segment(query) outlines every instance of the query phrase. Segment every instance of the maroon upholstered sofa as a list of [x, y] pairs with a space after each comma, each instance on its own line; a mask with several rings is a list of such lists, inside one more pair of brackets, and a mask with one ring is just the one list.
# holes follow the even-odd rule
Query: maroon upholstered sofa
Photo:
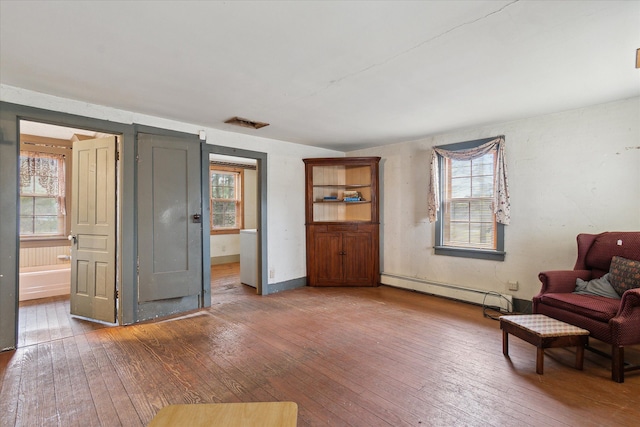
[[540, 293], [533, 298], [533, 312], [543, 314], [590, 331], [590, 336], [611, 345], [612, 379], [617, 382], [624, 382], [624, 373], [640, 368], [640, 366], [625, 366], [624, 357], [624, 346], [629, 345], [640, 344], [640, 288], [630, 289], [624, 292], [621, 299], [608, 298], [603, 296], [575, 294], [576, 279], [580, 278], [586, 281], [599, 278], [609, 272], [611, 261], [614, 256], [640, 261], [640, 232], [607, 232], [599, 234], [581, 234], [577, 235], [578, 256], [573, 270], [561, 271], [544, 271], [539, 274], [539, 278], [542, 283]]

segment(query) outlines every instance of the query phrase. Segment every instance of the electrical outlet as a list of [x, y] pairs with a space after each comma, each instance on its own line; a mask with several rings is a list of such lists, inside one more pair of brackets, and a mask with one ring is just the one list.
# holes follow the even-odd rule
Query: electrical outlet
[[275, 279], [275, 270], [273, 269], [272, 268], [269, 272], [269, 278], [273, 279], [274, 277]]
[[519, 289], [519, 285], [518, 281], [508, 281], [508, 290], [512, 291], [516, 291]]

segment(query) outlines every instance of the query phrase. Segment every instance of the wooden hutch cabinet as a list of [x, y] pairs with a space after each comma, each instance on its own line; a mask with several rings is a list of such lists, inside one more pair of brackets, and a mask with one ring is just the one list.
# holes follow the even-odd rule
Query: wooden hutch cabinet
[[304, 159], [306, 191], [305, 206], [306, 234], [307, 279], [308, 286], [378, 286], [380, 280], [379, 261], [379, 157], [347, 157], [343, 158], [318, 158]]

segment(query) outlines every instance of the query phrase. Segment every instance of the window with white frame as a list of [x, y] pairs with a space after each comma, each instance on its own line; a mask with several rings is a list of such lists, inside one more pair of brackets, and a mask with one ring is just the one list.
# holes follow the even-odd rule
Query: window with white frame
[[467, 160], [444, 159], [443, 214], [443, 246], [463, 247], [495, 250], [497, 246], [496, 220], [493, 212], [494, 176], [494, 166], [497, 152], [493, 151], [475, 159]]
[[211, 191], [210, 200], [210, 226], [212, 234], [237, 233], [243, 228], [243, 205], [242, 201], [243, 169], [241, 168], [229, 167], [212, 164], [210, 167], [210, 187]]
[[21, 238], [61, 237], [65, 234], [66, 213], [65, 206], [65, 155], [59, 154], [31, 151], [21, 151], [20, 156], [20, 234]]
[[435, 254], [497, 260], [504, 260], [504, 225], [510, 222], [508, 188], [506, 182], [506, 168], [504, 162], [504, 137], [499, 137], [434, 147], [432, 158], [431, 185], [429, 197], [430, 220], [436, 222], [436, 231]]

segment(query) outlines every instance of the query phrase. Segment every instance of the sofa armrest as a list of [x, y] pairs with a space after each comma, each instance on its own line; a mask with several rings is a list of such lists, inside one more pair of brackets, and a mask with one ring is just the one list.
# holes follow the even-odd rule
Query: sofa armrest
[[621, 345], [627, 345], [640, 344], [640, 288], [628, 290], [623, 294], [618, 312], [609, 322], [612, 332], [612, 339], [614, 344]]
[[584, 280], [590, 280], [592, 275], [591, 270], [556, 270], [554, 271], [548, 271], [540, 272], [538, 276], [542, 284], [540, 295], [547, 293], [572, 293], [575, 289], [577, 277]]

